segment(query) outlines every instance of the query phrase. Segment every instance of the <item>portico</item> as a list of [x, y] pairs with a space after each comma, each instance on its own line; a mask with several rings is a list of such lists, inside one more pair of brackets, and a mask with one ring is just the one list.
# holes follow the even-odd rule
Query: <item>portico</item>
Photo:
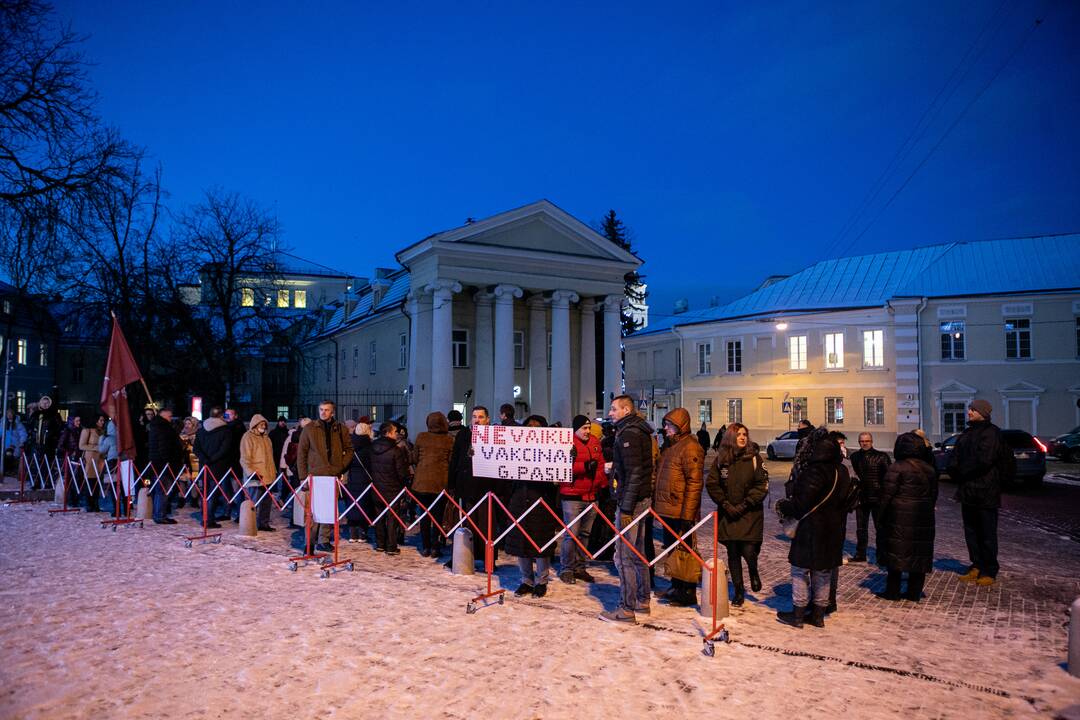
[[[399, 252], [396, 259], [410, 272], [409, 423], [414, 424], [432, 410], [448, 411], [455, 404], [483, 404], [495, 412], [503, 402], [516, 404], [519, 417], [533, 412], [567, 425], [578, 412], [594, 417], [607, 406], [596, 391], [601, 386], [604, 399], [622, 391], [620, 316], [625, 274], [641, 265], [641, 261], [549, 202], [542, 201], [429, 237]], [[597, 322], [601, 323], [603, 335], [597, 348]], [[598, 357], [603, 376], [597, 376]]]

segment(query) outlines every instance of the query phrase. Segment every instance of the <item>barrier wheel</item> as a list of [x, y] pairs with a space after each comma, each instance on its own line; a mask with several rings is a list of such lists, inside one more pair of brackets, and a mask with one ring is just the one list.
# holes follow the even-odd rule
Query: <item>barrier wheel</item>
[[325, 579], [329, 578], [330, 574], [329, 570], [323, 570], [320, 575], [320, 579]]
[[352, 562], [350, 562], [346, 565], [346, 569], [350, 572], [354, 572], [354, 567]]
[[498, 600], [498, 604], [503, 605], [504, 605], [504, 594], [500, 594]]
[[732, 641], [729, 634], [726, 629], [720, 633], [719, 639], [726, 644], [730, 644]]
[[115, 532], [117, 531], [117, 526], [115, 525], [112, 526], [112, 531]]
[[184, 542], [184, 544], [186, 548], [191, 548], [192, 546], [192, 541], [188, 540]]
[[288, 565], [288, 569], [293, 572], [296, 572], [298, 568], [298, 564], [295, 562], [290, 562]]
[[221, 536], [217, 536], [214, 540], [215, 545], [216, 544], [220, 544], [222, 540], [222, 538]]
[[477, 609], [471, 601], [466, 604], [466, 614], [475, 614], [477, 611]]
[[713, 657], [715, 652], [714, 643], [711, 641], [705, 641], [704, 646], [702, 650], [702, 654], [708, 657]]

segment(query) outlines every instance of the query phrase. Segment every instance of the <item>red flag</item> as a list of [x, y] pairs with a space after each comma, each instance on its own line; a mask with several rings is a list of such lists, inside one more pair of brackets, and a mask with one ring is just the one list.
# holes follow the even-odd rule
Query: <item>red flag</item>
[[126, 386], [143, 378], [117, 320], [114, 314], [110, 345], [100, 403], [103, 412], [113, 420], [117, 428], [117, 442], [119, 454], [124, 457], [133, 456], [135, 447], [134, 436], [127, 399]]

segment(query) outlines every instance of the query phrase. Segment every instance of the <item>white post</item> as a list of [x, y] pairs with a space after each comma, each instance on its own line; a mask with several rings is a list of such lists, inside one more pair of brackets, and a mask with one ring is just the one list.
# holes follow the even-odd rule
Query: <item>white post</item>
[[580, 412], [591, 419], [597, 416], [596, 395], [595, 333], [595, 303], [590, 297], [582, 300], [580, 305], [581, 321], [581, 336], [579, 366], [580, 378], [579, 382]]
[[578, 300], [578, 294], [565, 290], [555, 290], [552, 296], [552, 360], [551, 383], [551, 413], [550, 422], [559, 421], [565, 426], [571, 422], [571, 392], [570, 321], [569, 304]]
[[547, 416], [549, 412], [549, 388], [546, 352], [547, 342], [547, 320], [546, 299], [538, 293], [527, 300], [530, 311], [529, 318], [529, 338], [528, 357], [530, 388], [530, 409], [531, 413]]
[[[494, 294], [480, 290], [473, 296], [476, 308], [475, 321], [475, 375], [473, 393], [473, 404], [485, 406], [493, 412], [494, 361], [492, 336], [493, 332], [492, 318]], [[468, 423], [468, 413], [466, 413], [466, 423]]]
[[604, 305], [604, 396], [601, 408], [606, 410], [613, 396], [622, 395], [621, 317], [622, 295], [610, 295], [605, 298]]
[[[461, 291], [461, 285], [453, 281], [441, 280], [427, 286], [432, 292], [432, 330], [431, 334], [432, 352], [431, 398], [428, 411], [440, 411], [445, 413], [452, 409], [453, 391], [452, 337], [453, 321], [453, 293]], [[410, 418], [410, 422], [417, 426], [419, 417]]]
[[497, 417], [499, 406], [504, 403], [513, 403], [514, 399], [513, 390], [514, 380], [513, 343], [514, 317], [514, 299], [522, 297], [523, 293], [522, 289], [511, 285], [501, 284], [494, 289], [495, 301], [495, 317], [494, 358], [495, 358], [493, 400], [491, 408], [492, 415]]

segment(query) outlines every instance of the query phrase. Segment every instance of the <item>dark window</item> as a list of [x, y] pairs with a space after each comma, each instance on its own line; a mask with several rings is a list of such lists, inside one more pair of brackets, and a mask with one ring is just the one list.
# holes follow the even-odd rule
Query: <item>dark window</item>
[[949, 321], [940, 323], [941, 360], [965, 360], [965, 321]]
[[1031, 348], [1030, 318], [1010, 318], [1005, 320], [1006, 357], [1010, 359], [1028, 359], [1032, 357]]

